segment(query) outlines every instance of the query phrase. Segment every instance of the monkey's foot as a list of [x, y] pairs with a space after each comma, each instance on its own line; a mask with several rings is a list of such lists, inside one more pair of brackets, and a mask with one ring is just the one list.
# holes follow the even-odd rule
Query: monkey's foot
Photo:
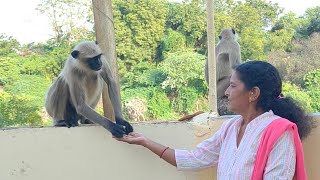
[[66, 123], [68, 128], [78, 126], [78, 121], [68, 121], [67, 119]]
[[130, 123], [121, 118], [117, 118], [116, 116], [115, 120], [116, 118], [116, 124], [124, 126], [125, 130], [125, 133], [128, 134], [132, 132], [133, 132], [133, 128]]
[[69, 127], [67, 128], [78, 126], [78, 122], [76, 121], [70, 122], [66, 120], [60, 120], [56, 121], [56, 122], [54, 126], [59, 127]]
[[95, 124], [93, 122], [87, 119], [85, 119], [81, 118], [80, 121], [81, 124]]
[[54, 126], [59, 127], [66, 127], [67, 125], [65, 121], [66, 120], [59, 120], [55, 122]]

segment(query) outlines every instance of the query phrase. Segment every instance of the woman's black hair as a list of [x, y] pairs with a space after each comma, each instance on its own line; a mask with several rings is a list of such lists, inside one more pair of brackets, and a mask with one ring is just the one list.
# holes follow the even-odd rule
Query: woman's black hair
[[312, 119], [305, 114], [304, 110], [300, 107], [296, 101], [289, 97], [283, 97], [282, 92], [282, 81], [280, 77], [279, 73], [276, 68], [272, 65], [266, 62], [262, 61], [248, 61], [236, 67], [235, 70], [239, 78], [244, 84], [246, 89], [250, 90], [254, 87], [258, 87], [260, 90], [260, 95], [257, 104], [257, 108], [261, 108], [265, 112], [271, 110], [277, 115], [284, 118], [289, 120], [297, 125], [300, 138], [302, 139], [308, 136], [310, 132], [314, 125]]

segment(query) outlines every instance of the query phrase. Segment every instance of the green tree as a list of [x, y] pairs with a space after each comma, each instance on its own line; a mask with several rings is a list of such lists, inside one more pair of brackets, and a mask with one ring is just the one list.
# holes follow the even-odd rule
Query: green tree
[[241, 35], [240, 41], [239, 42], [240, 44], [242, 60], [262, 60], [266, 58], [264, 51], [265, 42], [267, 42], [265, 40], [263, 31], [257, 27], [255, 27], [251, 26], [242, 30]]
[[279, 6], [278, 3], [274, 3], [270, 1], [254, 0], [246, 0], [245, 3], [256, 9], [262, 23], [264, 27], [268, 27], [273, 25], [276, 21], [278, 19], [279, 15], [283, 13], [284, 9]]
[[129, 71], [123, 74], [120, 74], [121, 78], [121, 81], [120, 81], [122, 89], [130, 88], [145, 87], [156, 87], [154, 86], [160, 87], [160, 85], [164, 80], [166, 77], [165, 73], [160, 69], [157, 68], [156, 65], [146, 62], [141, 62], [136, 65], [132, 67], [131, 71]]
[[314, 111], [312, 112], [320, 112], [320, 90], [319, 92], [320, 84], [320, 69], [316, 69], [318, 70], [314, 70], [308, 73], [304, 76], [304, 84], [308, 94], [311, 98], [312, 99], [311, 104], [311, 105]]
[[76, 0], [41, 0], [37, 7], [37, 10], [42, 13], [47, 15], [50, 21], [54, 35], [54, 42], [58, 44], [63, 43], [72, 43], [81, 39], [88, 39], [88, 37], [92, 36], [92, 30], [93, 24], [88, 21], [88, 19], [92, 13], [92, 7], [91, 9], [92, 1]]
[[293, 13], [291, 12], [286, 14], [279, 18], [279, 19], [272, 28], [270, 32], [270, 39], [268, 47], [266, 47], [267, 51], [276, 50], [281, 50], [292, 51], [293, 46], [292, 41], [300, 22], [295, 16], [297, 16]]
[[289, 81], [303, 88], [304, 81], [303, 79], [304, 75], [313, 70], [319, 69], [320, 65], [320, 61], [318, 59], [320, 58], [318, 45], [320, 40], [320, 33], [313, 33], [309, 39], [305, 39], [301, 40], [301, 39], [293, 41], [293, 48], [292, 52], [279, 51], [275, 51], [268, 54], [268, 61], [275, 65], [279, 70], [282, 74], [283, 79]]
[[12, 37], [10, 35], [9, 37], [3, 34], [0, 34], [0, 57], [2, 56], [6, 56], [10, 54], [16, 54], [18, 51], [20, 47], [20, 45], [18, 41]]
[[181, 87], [183, 88], [179, 89], [179, 92], [176, 97], [172, 99], [172, 103], [174, 110], [180, 114], [188, 114], [193, 112], [197, 105], [196, 101], [201, 97], [201, 96], [194, 87]]
[[43, 125], [40, 114], [40, 110], [39, 106], [34, 105], [33, 100], [33, 98], [27, 95], [17, 95], [4, 92], [0, 92], [0, 127], [17, 126], [36, 126]]
[[[239, 41], [241, 48], [241, 54], [243, 60], [253, 59], [257, 59], [261, 60], [266, 58], [264, 51], [266, 41], [264, 29], [269, 23], [273, 21], [275, 14], [276, 9], [272, 9], [270, 4], [265, 2], [259, 1], [248, 1], [244, 2], [237, 2], [238, 4], [234, 6], [230, 14], [233, 18], [235, 22], [235, 26], [234, 29], [238, 32], [240, 37]], [[264, 11], [262, 7], [268, 7]]]
[[317, 69], [307, 73], [304, 77], [304, 85], [306, 89], [316, 88], [320, 88], [320, 69]]
[[161, 88], [157, 87], [140, 87], [136, 88], [130, 88], [121, 91], [121, 95], [123, 104], [128, 101], [132, 99], [139, 98], [145, 100], [147, 104], [146, 104], [148, 108], [146, 115], [146, 119], [155, 120], [166, 120], [173, 119], [177, 117], [175, 112], [174, 112], [169, 99], [166, 94]]
[[186, 42], [186, 46], [189, 48], [194, 48], [199, 51], [203, 51], [202, 49], [206, 47], [206, 14], [205, 9], [204, 2], [200, 0], [186, 0], [181, 3], [168, 3], [168, 14], [166, 22], [166, 27], [177, 31], [181, 33], [185, 36]]
[[312, 33], [316, 32], [320, 32], [320, 6], [315, 6], [317, 7], [309, 8], [306, 10], [304, 15], [300, 18], [302, 21], [300, 28], [297, 28], [297, 30], [302, 37], [307, 37], [311, 35]]
[[313, 110], [311, 103], [312, 105], [312, 100], [310, 96], [304, 91], [297, 86], [289, 82], [284, 82], [282, 88], [282, 93], [286, 96], [292, 97], [295, 100], [301, 105], [306, 112], [314, 112], [314, 108]]
[[174, 53], [169, 53], [167, 58], [162, 62], [159, 64], [159, 68], [166, 73], [167, 77], [165, 81], [161, 84], [165, 88], [169, 88], [173, 90], [178, 90], [182, 88], [182, 87], [189, 86], [192, 81], [197, 80], [201, 80], [204, 84], [201, 86], [205, 86], [204, 77], [204, 70], [203, 70], [205, 63], [205, 56], [202, 55], [197, 53], [186, 51], [182, 51]]
[[241, 54], [243, 60], [254, 59], [266, 59], [265, 51], [265, 47], [268, 39], [265, 29], [273, 25], [277, 18], [282, 13], [283, 9], [279, 7], [277, 3], [266, 2], [261, 0], [257, 0], [235, 1], [230, 0], [228, 1], [218, 1], [214, 4], [216, 4], [215, 20], [216, 28], [216, 38], [223, 28], [231, 28], [235, 29], [239, 36], [239, 43], [241, 47]]
[[169, 28], [166, 33], [166, 34], [160, 43], [160, 44], [157, 50], [159, 62], [160, 61], [164, 59], [165, 59], [167, 53], [172, 53], [183, 50], [186, 48], [186, 40], [184, 35], [179, 32], [175, 31], [170, 28]]
[[65, 61], [68, 59], [72, 50], [72, 46], [76, 44], [78, 42], [75, 42], [71, 44], [63, 43], [58, 46], [53, 44], [49, 44], [50, 49], [52, 49], [49, 52], [42, 56], [42, 59], [44, 59], [45, 69], [45, 74], [52, 80], [56, 79], [56, 78], [59, 74], [64, 66]]
[[20, 69], [19, 67], [22, 63], [20, 59], [21, 58], [15, 57], [6, 56], [8, 57], [1, 57], [0, 55], [0, 84], [4, 85], [11, 84], [19, 78]]
[[123, 64], [120, 68], [125, 68], [130, 71], [131, 66], [137, 64], [138, 62], [145, 61], [151, 62], [154, 58], [157, 46], [164, 34], [165, 28], [165, 23], [167, 11], [165, 7], [166, 3], [162, 0], [117, 0], [113, 2], [115, 31], [117, 48], [117, 53], [119, 58]]
[[16, 81], [9, 86], [5, 88], [6, 92], [8, 92], [16, 95], [27, 96], [33, 99], [33, 103], [31, 103], [38, 107], [42, 107], [44, 105], [45, 95], [51, 83], [51, 80], [42, 76], [32, 75], [21, 75]]

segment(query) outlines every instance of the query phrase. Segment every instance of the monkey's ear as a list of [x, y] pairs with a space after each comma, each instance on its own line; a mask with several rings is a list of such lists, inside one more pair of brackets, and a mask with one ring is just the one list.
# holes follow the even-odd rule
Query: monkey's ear
[[231, 29], [233, 34], [235, 34], [236, 33], [234, 29]]
[[79, 56], [80, 52], [78, 50], [74, 50], [71, 54], [74, 59], [77, 59]]

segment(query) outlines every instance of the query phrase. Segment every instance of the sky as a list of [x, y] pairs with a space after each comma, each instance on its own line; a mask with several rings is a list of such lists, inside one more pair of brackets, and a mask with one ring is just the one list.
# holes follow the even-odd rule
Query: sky
[[40, 0], [1, 0], [0, 5], [0, 34], [4, 33], [9, 36], [12, 36], [18, 40], [22, 44], [26, 43], [35, 42], [43, 42], [48, 39], [49, 39], [52, 34], [51, 27], [47, 17], [45, 15], [41, 15], [37, 10], [35, 10], [36, 6], [42, 1]]
[[[1, 22], [0, 30], [0, 34], [4, 33], [8, 36], [12, 36], [16, 39], [22, 44], [34, 42], [44, 42], [50, 38], [53, 33], [49, 22], [46, 16], [41, 14], [35, 9], [37, 5], [42, 1], [40, 0], [1, 0], [0, 5], [0, 24]], [[303, 2], [300, 0], [269, 0], [274, 3], [278, 3], [281, 7], [285, 8], [285, 11], [292, 11], [298, 15], [302, 15], [306, 9], [312, 7], [316, 6], [320, 6], [320, 0], [303, 0]], [[169, 0], [172, 1], [182, 1], [180, 0]]]

